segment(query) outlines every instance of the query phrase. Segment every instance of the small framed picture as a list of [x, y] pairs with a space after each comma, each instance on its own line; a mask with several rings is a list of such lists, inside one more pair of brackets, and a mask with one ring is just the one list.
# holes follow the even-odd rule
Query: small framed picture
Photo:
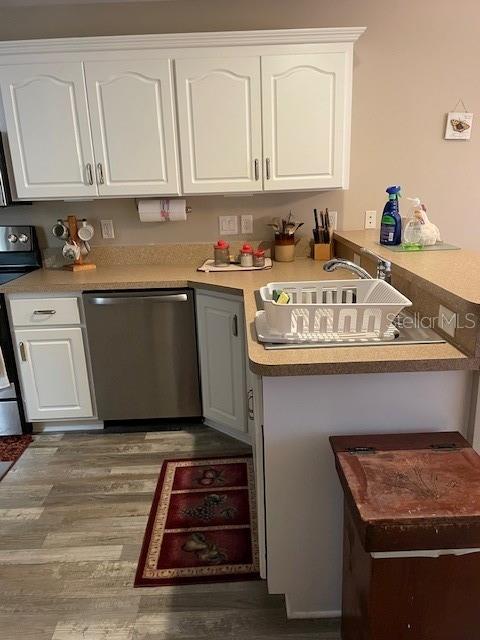
[[470, 140], [473, 121], [473, 113], [465, 112], [449, 112], [447, 115], [446, 127], [445, 132], [444, 139], [449, 140], [459, 139], [464, 140]]

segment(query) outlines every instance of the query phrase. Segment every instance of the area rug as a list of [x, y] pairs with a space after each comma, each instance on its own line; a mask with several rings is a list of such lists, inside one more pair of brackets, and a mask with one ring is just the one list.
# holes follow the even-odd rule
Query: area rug
[[0, 480], [2, 479], [20, 457], [33, 440], [32, 435], [16, 435], [14, 436], [0, 436]]
[[250, 456], [194, 459], [166, 460], [163, 464], [148, 522], [134, 584], [138, 587], [254, 579], [259, 579], [259, 561], [253, 461]]
[[14, 462], [18, 459], [33, 440], [32, 435], [16, 435], [12, 436], [0, 436], [0, 461], [5, 462]]

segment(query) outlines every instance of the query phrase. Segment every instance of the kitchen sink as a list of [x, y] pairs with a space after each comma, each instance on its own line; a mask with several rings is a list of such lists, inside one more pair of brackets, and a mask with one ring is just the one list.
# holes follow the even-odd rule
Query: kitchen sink
[[378, 338], [374, 341], [360, 338], [352, 338], [348, 340], [337, 340], [333, 339], [323, 342], [292, 342], [284, 343], [269, 341], [265, 341], [265, 337], [258, 335], [262, 323], [258, 323], [258, 316], [262, 315], [260, 311], [263, 305], [261, 299], [257, 295], [257, 305], [259, 309], [256, 325], [259, 341], [263, 343], [265, 349], [270, 350], [323, 348], [345, 346], [379, 346], [394, 345], [437, 344], [445, 343], [447, 341], [437, 333], [432, 328], [419, 326], [420, 319], [404, 311], [399, 314], [384, 339]]

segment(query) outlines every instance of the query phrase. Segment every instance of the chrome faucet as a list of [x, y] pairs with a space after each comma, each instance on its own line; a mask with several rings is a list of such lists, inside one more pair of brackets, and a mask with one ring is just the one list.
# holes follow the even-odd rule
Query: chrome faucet
[[[362, 279], [372, 279], [372, 277], [365, 269], [351, 261], [343, 258], [335, 258], [326, 262], [323, 267], [325, 271], [332, 272], [341, 268], [348, 270], [357, 275]], [[391, 282], [391, 262], [385, 259], [366, 248], [362, 248], [361, 253], [377, 258], [376, 277], [389, 283]]]
[[325, 263], [323, 266], [323, 269], [328, 272], [332, 272], [338, 269], [345, 269], [352, 272], [357, 275], [362, 279], [372, 279], [372, 276], [364, 269], [350, 260], [342, 258], [333, 258]]

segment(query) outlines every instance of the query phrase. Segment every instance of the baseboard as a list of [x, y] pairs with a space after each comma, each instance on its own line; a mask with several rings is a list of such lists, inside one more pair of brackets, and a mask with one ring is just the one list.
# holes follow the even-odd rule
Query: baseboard
[[58, 422], [33, 422], [33, 433], [42, 433], [65, 432], [88, 431], [104, 431], [104, 425], [103, 421], [77, 422], [66, 422], [60, 421]]
[[250, 433], [243, 433], [236, 430], [219, 424], [212, 420], [205, 418], [204, 421], [204, 425], [208, 426], [221, 432], [231, 437], [241, 441], [249, 445], [252, 445], [252, 439]]
[[304, 611], [292, 610], [290, 606], [287, 593], [285, 596], [285, 606], [288, 619], [321, 619], [336, 618], [340, 618], [342, 613], [341, 610], [322, 610]]

